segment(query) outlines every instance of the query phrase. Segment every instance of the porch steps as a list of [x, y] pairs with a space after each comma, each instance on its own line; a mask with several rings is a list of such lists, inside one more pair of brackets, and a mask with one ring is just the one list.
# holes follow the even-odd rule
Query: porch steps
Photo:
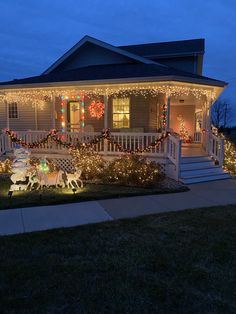
[[192, 156], [190, 157], [182, 157], [181, 159], [180, 170], [180, 178], [179, 180], [185, 184], [190, 184], [202, 182], [212, 181], [226, 179], [230, 178], [230, 174], [222, 169], [223, 168], [215, 164], [214, 162], [210, 157], [206, 156]]

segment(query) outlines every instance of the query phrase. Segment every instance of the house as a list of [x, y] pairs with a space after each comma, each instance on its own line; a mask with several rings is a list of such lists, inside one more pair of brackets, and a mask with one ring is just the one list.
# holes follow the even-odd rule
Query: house
[[[204, 39], [199, 39], [125, 46], [114, 46], [91, 37], [86, 36], [41, 74], [42, 75], [0, 83], [0, 128], [13, 130], [14, 134], [28, 143], [36, 143], [32, 148], [33, 153], [53, 154], [54, 158], [67, 158], [67, 147], [63, 143], [87, 143], [97, 137], [103, 129], [110, 129], [111, 133], [109, 140], [103, 138], [95, 145], [98, 152], [107, 156], [116, 156], [125, 151], [137, 151], [164, 164], [166, 173], [177, 180], [187, 183], [221, 179], [229, 176], [222, 171], [223, 155], [223, 139], [212, 133], [210, 111], [213, 103], [227, 86], [225, 82], [203, 76]], [[3, 132], [0, 138], [0, 154], [5, 155], [11, 151], [13, 144], [7, 135]], [[50, 129], [57, 129], [61, 141], [57, 143], [47, 136]]]

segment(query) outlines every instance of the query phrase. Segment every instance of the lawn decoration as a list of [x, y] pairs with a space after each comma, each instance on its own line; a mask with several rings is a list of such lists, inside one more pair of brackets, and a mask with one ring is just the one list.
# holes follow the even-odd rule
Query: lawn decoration
[[39, 179], [39, 184], [38, 189], [43, 187], [44, 186], [48, 187], [53, 186], [55, 186], [57, 189], [59, 185], [63, 188], [65, 187], [65, 184], [63, 178], [63, 173], [65, 173], [61, 170], [58, 170], [60, 171], [50, 173], [46, 173], [39, 171], [38, 171], [37, 175]]
[[[66, 186], [69, 187], [74, 188], [76, 186], [78, 188], [79, 188], [78, 181], [80, 182], [81, 188], [83, 188], [83, 182], [80, 178], [82, 173], [82, 170], [77, 168], [76, 167], [76, 171], [72, 174], [70, 173], [66, 173]], [[74, 182], [74, 186], [73, 184]]]
[[10, 178], [13, 183], [10, 188], [10, 191], [23, 190], [27, 188], [26, 184], [19, 183], [26, 181], [27, 175], [28, 170], [30, 166], [29, 163], [29, 158], [30, 152], [24, 148], [19, 146], [14, 149], [15, 160], [14, 158], [12, 165], [12, 169], [11, 169], [13, 173]]

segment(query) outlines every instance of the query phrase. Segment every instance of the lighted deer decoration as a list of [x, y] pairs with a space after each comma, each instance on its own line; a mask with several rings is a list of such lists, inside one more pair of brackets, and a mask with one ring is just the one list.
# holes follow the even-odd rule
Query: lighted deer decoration
[[76, 171], [72, 174], [70, 173], [66, 173], [66, 178], [67, 176], [66, 183], [67, 187], [75, 188], [74, 187], [73, 182], [78, 189], [79, 187], [78, 180], [80, 183], [82, 189], [83, 187], [83, 182], [80, 177], [81, 177], [82, 171], [81, 169], [76, 168]]

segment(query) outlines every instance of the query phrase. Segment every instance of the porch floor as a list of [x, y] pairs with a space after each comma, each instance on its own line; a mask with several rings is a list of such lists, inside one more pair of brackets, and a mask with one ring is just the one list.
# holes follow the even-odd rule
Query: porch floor
[[189, 144], [182, 144], [182, 154], [180, 154], [184, 157], [193, 156], [207, 156], [206, 152], [203, 150], [201, 144], [195, 143], [191, 143]]

